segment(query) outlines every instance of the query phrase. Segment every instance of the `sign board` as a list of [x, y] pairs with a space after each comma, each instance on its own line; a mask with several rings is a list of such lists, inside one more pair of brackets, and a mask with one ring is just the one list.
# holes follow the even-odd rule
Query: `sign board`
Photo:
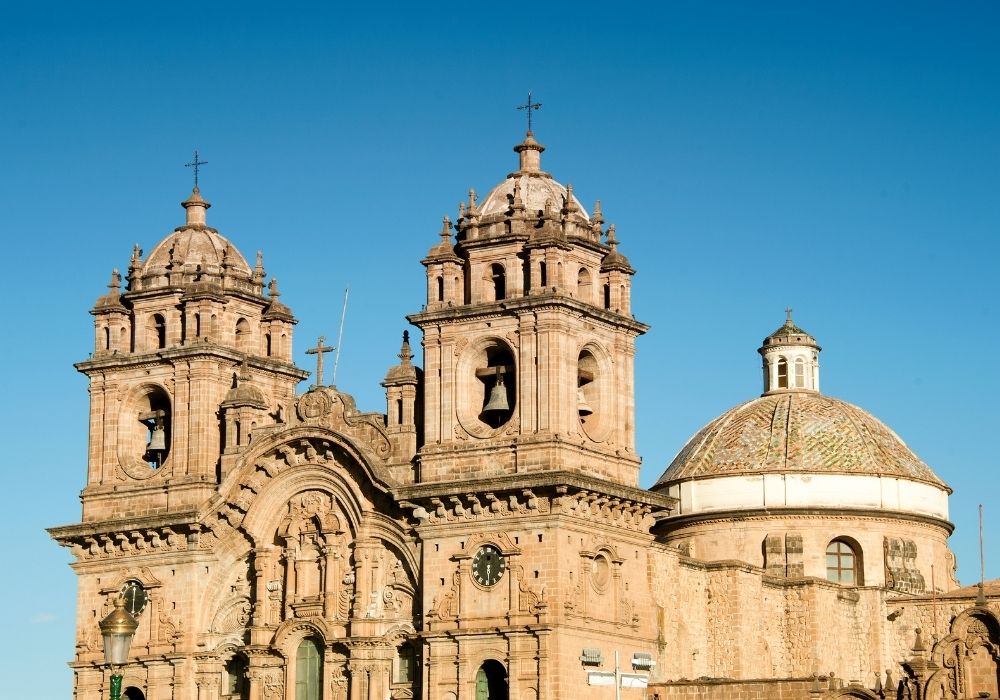
[[613, 672], [593, 671], [588, 671], [588, 684], [592, 686], [615, 686], [615, 675]]
[[624, 688], [646, 688], [648, 685], [648, 677], [644, 675], [623, 673], [621, 676], [621, 686]]

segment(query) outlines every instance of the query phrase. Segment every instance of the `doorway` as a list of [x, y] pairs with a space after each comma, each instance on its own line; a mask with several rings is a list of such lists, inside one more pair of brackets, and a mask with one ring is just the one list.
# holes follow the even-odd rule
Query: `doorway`
[[506, 668], [499, 662], [491, 659], [484, 662], [477, 672], [476, 679], [476, 700], [509, 700], [509, 695]]

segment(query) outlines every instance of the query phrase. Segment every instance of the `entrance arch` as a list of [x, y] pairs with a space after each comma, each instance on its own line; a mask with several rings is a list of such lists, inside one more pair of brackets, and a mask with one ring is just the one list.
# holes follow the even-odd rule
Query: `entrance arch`
[[476, 680], [476, 700], [509, 700], [509, 692], [506, 668], [498, 661], [489, 658], [477, 669]]
[[145, 695], [139, 688], [132, 686], [128, 686], [121, 695], [124, 700], [145, 700]]

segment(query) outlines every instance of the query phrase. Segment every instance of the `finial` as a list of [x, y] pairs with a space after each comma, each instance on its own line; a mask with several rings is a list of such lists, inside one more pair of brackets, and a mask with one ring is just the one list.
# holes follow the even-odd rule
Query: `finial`
[[403, 365], [410, 365], [413, 355], [409, 343], [409, 330], [403, 330], [403, 338], [400, 352], [398, 355]]
[[469, 199], [468, 202], [468, 212], [471, 214], [476, 211], [477, 206], [476, 204], [477, 198], [477, 194], [475, 189], [470, 188], [468, 194]]
[[918, 655], [927, 650], [922, 636], [922, 630], [919, 628], [915, 628], [915, 639], [914, 644], [912, 648], [912, 652], [916, 655]]
[[792, 315], [793, 309], [790, 307], [786, 307], [784, 311], [785, 311], [786, 315], [786, 325], [792, 325], [793, 321], [792, 320]]
[[521, 186], [520, 179], [514, 179], [513, 198], [512, 206], [516, 209], [523, 209], [524, 205], [521, 193]]
[[131, 259], [131, 265], [137, 267], [139, 265], [141, 258], [143, 252], [138, 243], [135, 243], [133, 249]]
[[442, 221], [442, 228], [440, 234], [441, 238], [445, 241], [450, 241], [451, 231], [451, 226], [452, 226], [450, 218], [446, 214]]
[[280, 296], [280, 292], [278, 288], [278, 282], [277, 278], [272, 277], [269, 283], [268, 288], [269, 295], [273, 300]]
[[466, 206], [464, 202], [459, 202], [459, 212], [458, 216], [459, 220], [465, 218], [466, 212]]
[[606, 244], [614, 250], [618, 244], [618, 240], [616, 238], [616, 227], [613, 223], [608, 226], [607, 233]]
[[566, 196], [565, 209], [568, 211], [575, 211], [576, 207], [573, 195], [573, 185], [569, 182], [566, 187]]
[[114, 268], [111, 274], [111, 280], [107, 286], [111, 291], [111, 293], [117, 296], [119, 292], [121, 281], [121, 276], [118, 269]]
[[517, 109], [526, 111], [527, 115], [527, 135], [530, 136], [533, 134], [532, 125], [532, 112], [540, 109], [542, 105], [541, 103], [532, 103], [532, 94], [529, 90], [528, 95], [527, 103], [523, 105], [518, 106]]
[[594, 221], [601, 223], [604, 221], [601, 206], [601, 200], [597, 199], [594, 204], [593, 211], [591, 218], [593, 222]]

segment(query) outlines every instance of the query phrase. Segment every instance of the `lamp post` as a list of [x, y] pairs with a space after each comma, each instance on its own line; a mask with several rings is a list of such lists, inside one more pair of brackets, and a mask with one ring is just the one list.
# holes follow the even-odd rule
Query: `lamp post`
[[127, 663], [129, 650], [133, 637], [138, 626], [136, 621], [125, 609], [125, 600], [120, 596], [114, 600], [114, 610], [99, 623], [103, 639], [105, 663], [111, 667], [112, 673], [111, 677], [110, 700], [121, 700], [121, 687], [123, 678], [122, 674], [114, 672]]

